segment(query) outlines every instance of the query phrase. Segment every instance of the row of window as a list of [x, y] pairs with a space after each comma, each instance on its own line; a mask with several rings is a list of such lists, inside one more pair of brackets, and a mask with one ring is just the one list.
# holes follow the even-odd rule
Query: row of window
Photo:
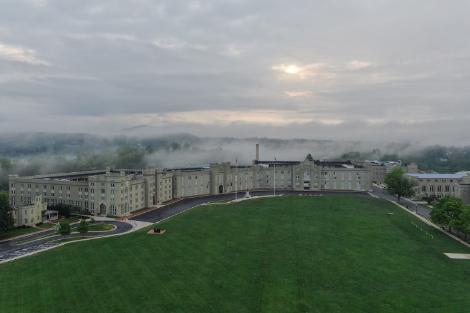
[[430, 185], [430, 186], [423, 185], [422, 187], [421, 185], [421, 191], [424, 193], [428, 192], [433, 192], [437, 191], [438, 192], [442, 192], [443, 188], [441, 187], [444, 187], [444, 192], [450, 193], [452, 189], [452, 193], [456, 191], [456, 187], [454, 186], [444, 185], [446, 186], [439, 185], [435, 187], [434, 185]]

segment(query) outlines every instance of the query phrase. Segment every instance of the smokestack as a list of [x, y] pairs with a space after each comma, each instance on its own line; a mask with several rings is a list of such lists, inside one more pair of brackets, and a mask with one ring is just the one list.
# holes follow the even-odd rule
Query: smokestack
[[259, 145], [257, 142], [256, 147], [256, 160], [259, 161]]

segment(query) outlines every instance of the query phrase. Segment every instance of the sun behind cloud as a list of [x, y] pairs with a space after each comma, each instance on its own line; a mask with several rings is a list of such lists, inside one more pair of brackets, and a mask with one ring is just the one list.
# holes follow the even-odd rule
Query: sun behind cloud
[[284, 72], [288, 74], [298, 74], [301, 70], [301, 68], [295, 65], [289, 65], [285, 67]]

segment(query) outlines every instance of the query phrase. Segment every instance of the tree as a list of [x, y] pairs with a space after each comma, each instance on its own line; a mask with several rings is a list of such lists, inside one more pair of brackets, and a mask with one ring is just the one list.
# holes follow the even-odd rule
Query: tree
[[460, 214], [461, 220], [461, 230], [465, 235], [465, 240], [467, 240], [467, 238], [470, 233], [470, 206], [467, 206], [463, 207], [461, 215]]
[[14, 224], [12, 212], [12, 209], [9, 203], [9, 198], [8, 193], [4, 192], [0, 192], [0, 232], [6, 232], [11, 229], [13, 228]]
[[391, 172], [386, 175], [385, 179], [385, 183], [387, 186], [387, 190], [391, 193], [397, 196], [398, 202], [400, 202], [401, 197], [412, 197], [415, 193], [414, 187], [417, 185], [411, 180], [404, 176], [404, 172], [401, 168], [397, 167], [392, 170]]
[[62, 221], [59, 223], [59, 227], [58, 232], [62, 235], [69, 235], [71, 232], [71, 228], [69, 222], [65, 221]]
[[462, 200], [451, 196], [446, 196], [439, 201], [433, 208], [431, 212], [431, 220], [435, 223], [439, 225], [448, 227], [448, 230], [451, 231], [452, 227], [459, 229], [462, 229], [462, 217], [463, 209], [464, 205]]
[[89, 226], [88, 222], [84, 219], [83, 218], [80, 222], [80, 223], [78, 227], [78, 231], [82, 234], [84, 234], [88, 232]]

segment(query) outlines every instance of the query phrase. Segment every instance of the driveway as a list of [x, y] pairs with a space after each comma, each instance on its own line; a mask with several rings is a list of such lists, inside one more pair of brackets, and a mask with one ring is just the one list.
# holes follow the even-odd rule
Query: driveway
[[57, 240], [72, 238], [83, 237], [87, 238], [104, 237], [126, 232], [132, 229], [132, 225], [128, 223], [116, 221], [108, 221], [104, 222], [96, 222], [99, 223], [113, 224], [116, 228], [114, 230], [106, 232], [89, 232], [83, 235], [77, 233], [73, 233], [69, 235], [58, 235], [54, 229], [43, 232], [24, 236], [20, 238], [4, 241], [0, 243], [0, 263], [5, 261], [38, 251], [54, 247], [60, 244]]

